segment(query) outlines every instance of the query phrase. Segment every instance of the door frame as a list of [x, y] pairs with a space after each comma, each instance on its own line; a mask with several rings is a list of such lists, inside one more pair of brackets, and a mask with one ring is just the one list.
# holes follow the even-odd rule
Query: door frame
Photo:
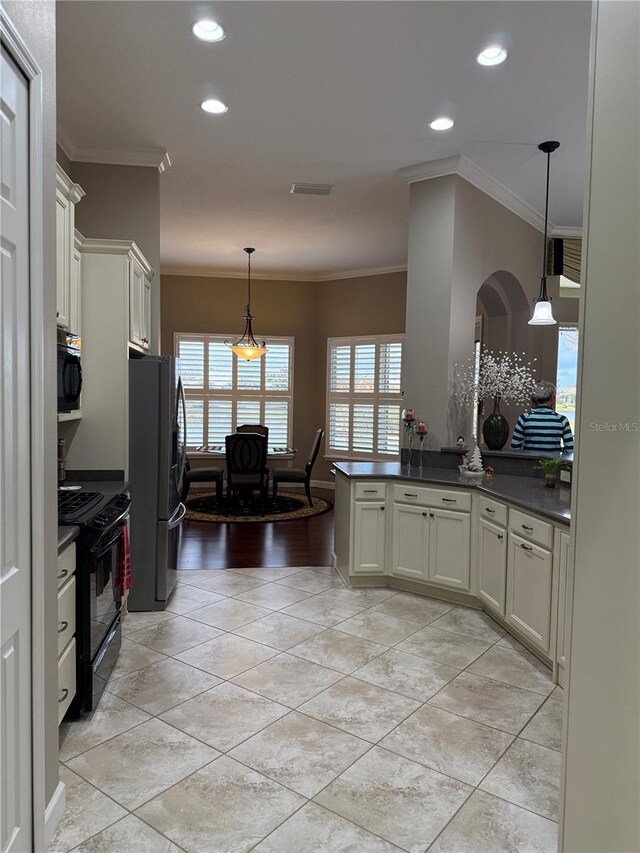
[[[46, 453], [45, 441], [44, 334], [45, 330], [43, 221], [44, 217], [44, 145], [43, 112], [44, 85], [43, 74], [36, 60], [9, 17], [5, 8], [0, 4], [0, 39], [29, 83], [29, 241], [30, 319], [31, 485], [31, 655], [32, 703], [31, 707], [32, 751], [32, 817], [34, 850], [46, 849], [49, 839], [45, 837], [45, 817], [47, 810], [45, 783], [45, 663], [44, 659], [45, 577], [45, 508], [42, 484], [44, 477]], [[58, 789], [52, 801], [57, 816], [51, 815], [53, 828], [64, 804], [64, 789]]]

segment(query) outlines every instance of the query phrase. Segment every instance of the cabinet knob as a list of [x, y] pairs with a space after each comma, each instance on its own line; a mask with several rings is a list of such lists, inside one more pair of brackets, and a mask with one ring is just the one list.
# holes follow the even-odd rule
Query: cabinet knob
[[58, 580], [60, 580], [67, 576], [69, 574], [69, 570], [65, 568], [57, 575]]
[[499, 541], [502, 541], [504, 538], [503, 534], [497, 534], [497, 537]]
[[519, 546], [524, 550], [529, 551], [533, 551], [533, 548], [530, 546], [523, 543]]
[[422, 514], [423, 517], [428, 517], [429, 515], [429, 513], [425, 511], [423, 511]]
[[58, 634], [64, 633], [68, 627], [69, 624], [68, 621], [63, 621], [58, 624]]
[[383, 507], [382, 505], [380, 508], [380, 511], [384, 511], [385, 509], [384, 505]]
[[60, 315], [58, 311], [57, 310], [56, 314], [57, 319]]
[[522, 529], [523, 529], [529, 532], [533, 532], [533, 528], [524, 524], [521, 525]]
[[433, 518], [435, 517], [435, 514], [432, 512], [430, 512], [429, 515], [432, 519]]
[[67, 697], [69, 693], [69, 691], [67, 688], [63, 688], [59, 693], [58, 703], [60, 703], [64, 702]]
[[491, 508], [487, 507], [486, 506], [485, 511], [490, 514], [495, 514], [495, 510]]

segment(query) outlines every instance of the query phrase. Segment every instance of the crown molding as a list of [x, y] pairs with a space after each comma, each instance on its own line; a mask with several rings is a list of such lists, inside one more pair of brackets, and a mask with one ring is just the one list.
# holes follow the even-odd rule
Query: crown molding
[[583, 230], [581, 227], [571, 227], [555, 226], [550, 234], [550, 238], [582, 238]]
[[116, 149], [82, 146], [72, 139], [62, 124], [57, 122], [57, 143], [71, 161], [130, 166], [155, 167], [163, 174], [172, 164], [169, 154], [166, 149], [152, 147], [148, 148], [128, 148]]
[[94, 148], [81, 146], [77, 148], [73, 160], [77, 162], [84, 162], [126, 166], [155, 167], [162, 173], [172, 164], [168, 152], [164, 149], [158, 148], [120, 149]]
[[[354, 278], [374, 276], [407, 271], [407, 265], [394, 266], [345, 271], [310, 273], [273, 272], [257, 273], [252, 270], [251, 280], [306, 282], [320, 283]], [[213, 278], [220, 279], [246, 279], [246, 270], [222, 270], [218, 268], [191, 266], [161, 265], [161, 275]]]
[[[456, 156], [414, 165], [400, 169], [400, 173], [409, 183], [413, 183], [450, 175], [458, 175], [509, 210], [540, 231], [544, 233], [544, 218], [535, 209], [477, 165], [463, 155]], [[550, 222], [550, 231], [556, 228]]]
[[57, 125], [57, 143], [69, 159], [71, 161], [73, 161], [78, 150], [78, 143], [73, 140], [62, 124], [58, 120]]
[[90, 254], [108, 254], [125, 256], [129, 255], [140, 265], [145, 273], [151, 277], [154, 275], [154, 271], [136, 243], [134, 241], [110, 239], [106, 239], [84, 238], [82, 244], [82, 252]]
[[324, 282], [347, 279], [383, 275], [397, 273], [407, 271], [407, 264], [399, 265], [364, 269], [322, 273], [318, 275], [318, 280]]

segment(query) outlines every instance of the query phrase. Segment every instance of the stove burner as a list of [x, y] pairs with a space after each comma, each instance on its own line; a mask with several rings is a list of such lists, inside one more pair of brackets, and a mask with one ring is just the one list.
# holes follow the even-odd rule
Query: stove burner
[[58, 498], [58, 519], [60, 524], [69, 524], [75, 522], [77, 518], [81, 516], [103, 499], [103, 494], [92, 492], [68, 493], [59, 493]]

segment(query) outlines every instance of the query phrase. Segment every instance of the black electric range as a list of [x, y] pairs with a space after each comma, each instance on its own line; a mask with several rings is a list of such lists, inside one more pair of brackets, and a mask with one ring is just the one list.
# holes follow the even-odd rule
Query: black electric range
[[127, 492], [127, 483], [109, 482], [79, 482], [80, 490], [59, 489], [59, 523], [79, 525], [80, 531], [76, 544], [76, 695], [67, 712], [67, 718], [77, 718], [96, 707], [116, 662], [121, 644], [121, 615], [124, 530], [127, 524], [131, 502]]

